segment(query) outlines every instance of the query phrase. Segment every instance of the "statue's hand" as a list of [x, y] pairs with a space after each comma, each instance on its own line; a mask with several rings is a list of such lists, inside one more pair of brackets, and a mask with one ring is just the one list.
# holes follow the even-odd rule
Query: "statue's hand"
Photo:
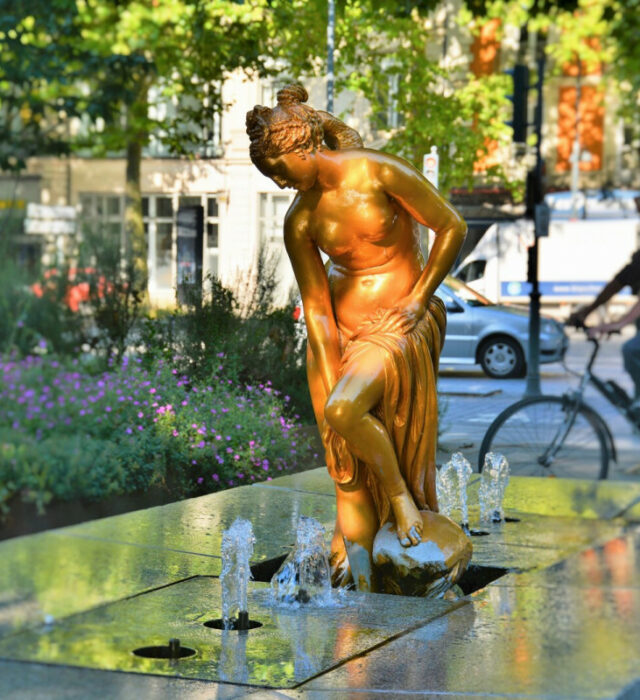
[[406, 332], [411, 331], [423, 318], [426, 312], [426, 305], [410, 295], [398, 301], [396, 309], [402, 319], [403, 331]]

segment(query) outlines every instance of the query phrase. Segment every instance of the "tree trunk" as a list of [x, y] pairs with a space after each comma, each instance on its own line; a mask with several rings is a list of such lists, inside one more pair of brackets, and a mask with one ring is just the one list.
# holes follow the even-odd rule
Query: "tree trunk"
[[125, 219], [126, 246], [127, 260], [133, 263], [137, 283], [143, 285], [146, 289], [146, 282], [148, 277], [147, 260], [147, 245], [145, 237], [142, 213], [141, 178], [141, 167], [142, 143], [140, 139], [135, 137], [128, 141], [126, 149], [126, 176]]
[[134, 286], [141, 290], [146, 298], [148, 276], [147, 260], [148, 254], [142, 215], [141, 172], [142, 148], [148, 136], [144, 129], [148, 106], [147, 98], [148, 90], [146, 83], [142, 80], [138, 92], [138, 98], [129, 108], [127, 119], [126, 166], [125, 206], [125, 225], [127, 262], [132, 264], [132, 271], [134, 275]]

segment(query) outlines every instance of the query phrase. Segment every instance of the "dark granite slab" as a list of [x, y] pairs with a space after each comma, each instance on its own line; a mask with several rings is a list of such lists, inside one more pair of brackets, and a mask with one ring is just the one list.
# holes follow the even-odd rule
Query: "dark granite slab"
[[432, 693], [450, 696], [493, 697], [612, 698], [636, 681], [640, 674], [640, 590], [631, 588], [611, 589], [492, 585], [473, 597], [472, 605], [464, 606], [433, 622], [311, 681], [302, 688], [323, 693], [342, 693], [344, 697], [370, 691], [418, 692], [427, 697]]
[[[304, 608], [293, 611], [270, 607], [268, 585], [256, 583], [250, 584], [249, 608], [251, 617], [263, 625], [246, 633], [211, 629], [203, 625], [206, 620], [220, 617], [220, 583], [218, 578], [198, 577], [106, 606], [0, 640], [0, 659], [41, 662], [106, 670], [114, 670], [273, 687], [291, 687], [368, 650], [399, 634], [441, 616], [455, 607], [467, 603], [383, 595], [347, 594], [342, 607]], [[137, 657], [131, 652], [138, 647], [166, 645], [169, 638], [179, 638], [183, 645], [197, 650], [196, 656], [175, 661]]]
[[238, 517], [250, 519], [257, 537], [253, 560], [258, 561], [282, 555], [295, 541], [296, 524], [300, 515], [312, 516], [330, 529], [335, 521], [335, 498], [288, 490], [260, 488], [246, 486], [166, 505], [107, 518], [69, 527], [59, 531], [69, 536], [157, 547], [183, 552], [212, 555], [220, 555], [222, 533]]
[[39, 624], [47, 618], [59, 619], [68, 615], [196, 575], [217, 575], [221, 568], [221, 560], [216, 557], [190, 555], [168, 550], [116, 543], [88, 540], [51, 533], [47, 533], [3, 541], [0, 547], [0, 637], [28, 625]]

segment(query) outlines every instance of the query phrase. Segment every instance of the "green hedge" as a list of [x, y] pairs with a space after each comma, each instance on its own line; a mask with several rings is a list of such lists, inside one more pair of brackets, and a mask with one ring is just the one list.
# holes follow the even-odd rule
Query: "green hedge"
[[317, 457], [307, 440], [301, 438], [297, 421], [286, 414], [288, 399], [267, 383], [244, 385], [227, 377], [224, 356], [216, 357], [218, 371], [206, 381], [193, 381], [168, 362], [146, 358], [146, 362], [124, 358], [123, 363], [97, 375], [86, 371], [78, 359], [66, 362], [46, 356], [0, 360], [0, 500], [5, 502], [17, 493], [43, 507], [49, 500], [102, 499], [112, 495], [142, 491], [155, 484], [163, 486], [179, 497], [201, 494], [237, 485], [271, 478], [286, 470]]

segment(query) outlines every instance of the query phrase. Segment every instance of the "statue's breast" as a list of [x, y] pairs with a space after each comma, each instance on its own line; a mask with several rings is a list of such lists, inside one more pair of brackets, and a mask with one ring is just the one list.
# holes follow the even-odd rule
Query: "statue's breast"
[[392, 244], [394, 227], [398, 214], [394, 207], [385, 194], [373, 192], [362, 193], [355, 190], [334, 190], [324, 193], [311, 217], [311, 224], [315, 241], [324, 252], [334, 259], [358, 250], [364, 253], [363, 244], [367, 243], [382, 247]]

